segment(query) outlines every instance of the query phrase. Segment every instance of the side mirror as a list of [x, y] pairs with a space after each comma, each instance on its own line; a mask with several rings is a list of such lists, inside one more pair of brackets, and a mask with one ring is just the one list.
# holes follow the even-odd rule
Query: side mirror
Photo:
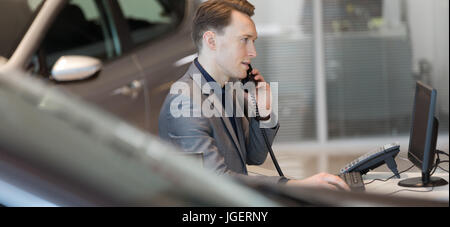
[[100, 60], [96, 58], [85, 56], [61, 56], [56, 62], [53, 67], [51, 73], [51, 78], [57, 81], [61, 82], [78, 81], [87, 79], [93, 76], [101, 70], [102, 64]]

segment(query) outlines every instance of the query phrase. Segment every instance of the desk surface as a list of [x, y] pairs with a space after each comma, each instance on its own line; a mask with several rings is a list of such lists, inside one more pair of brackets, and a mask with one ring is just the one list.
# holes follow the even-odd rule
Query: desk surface
[[[408, 172], [400, 174], [400, 179], [395, 178], [395, 177], [385, 182], [381, 181], [373, 181], [372, 183], [365, 185], [366, 192], [370, 193], [386, 195], [399, 196], [428, 199], [440, 201], [449, 201], [449, 186], [448, 184], [444, 186], [431, 188], [432, 187], [422, 188], [407, 188], [398, 186], [398, 182], [407, 178], [418, 177], [422, 176], [420, 172]], [[394, 174], [391, 172], [370, 172], [363, 176], [364, 182], [367, 183], [375, 179], [380, 179], [384, 180], [392, 176]], [[249, 175], [256, 175], [277, 176], [277, 172], [272, 170], [265, 169], [257, 166], [250, 166], [249, 169]], [[432, 176], [440, 177], [444, 179], [449, 183], [449, 174], [442, 172], [437, 172]]]
[[[398, 182], [407, 178], [417, 177], [421, 177], [421, 172], [407, 172], [400, 174], [401, 178], [399, 179], [395, 177], [385, 182], [381, 181], [373, 181], [372, 183], [365, 185], [366, 192], [371, 193], [382, 194], [386, 195], [389, 194], [395, 196], [403, 196], [412, 197], [442, 201], [449, 201], [449, 184], [442, 186], [438, 187], [414, 188], [409, 188], [398, 186]], [[390, 172], [370, 172], [363, 176], [364, 182], [367, 183], [375, 179], [386, 179], [392, 176], [394, 174]], [[449, 183], [449, 173], [436, 173], [432, 176], [444, 178]]]

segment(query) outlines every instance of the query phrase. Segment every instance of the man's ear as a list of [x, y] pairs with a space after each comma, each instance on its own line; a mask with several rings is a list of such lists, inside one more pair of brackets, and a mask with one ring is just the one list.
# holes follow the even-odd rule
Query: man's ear
[[203, 35], [203, 39], [204, 43], [208, 48], [212, 50], [216, 50], [216, 34], [212, 31], [206, 31]]

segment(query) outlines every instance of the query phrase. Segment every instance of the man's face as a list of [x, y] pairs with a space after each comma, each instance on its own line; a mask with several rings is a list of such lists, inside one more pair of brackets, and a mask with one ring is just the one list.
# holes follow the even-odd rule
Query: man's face
[[244, 79], [252, 58], [257, 56], [254, 43], [257, 38], [256, 26], [248, 15], [236, 11], [232, 11], [232, 17], [230, 25], [224, 28], [222, 35], [217, 34], [216, 39], [216, 62], [219, 70], [227, 77], [239, 79]]

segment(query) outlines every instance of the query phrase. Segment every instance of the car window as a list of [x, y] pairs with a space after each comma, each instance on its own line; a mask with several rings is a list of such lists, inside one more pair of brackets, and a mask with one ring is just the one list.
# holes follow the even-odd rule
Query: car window
[[0, 3], [0, 29], [1, 33], [0, 38], [0, 59], [7, 59], [11, 57], [18, 45], [22, 39], [28, 28], [31, 24], [41, 5], [44, 0], [2, 0]]
[[108, 27], [103, 18], [100, 9], [94, 0], [71, 0], [61, 11], [55, 21], [51, 26], [47, 34], [44, 39], [42, 46], [40, 50], [46, 61], [45, 65], [50, 69], [53, 64], [62, 56], [67, 55], [78, 55], [95, 57], [101, 60], [105, 60], [114, 57], [114, 48]]
[[118, 0], [120, 7], [129, 27], [131, 34], [131, 38], [134, 44], [140, 44], [160, 37], [176, 29], [176, 28], [181, 22], [184, 16], [185, 6], [186, 4], [184, 0], [148, 0], [144, 1], [140, 0]]

